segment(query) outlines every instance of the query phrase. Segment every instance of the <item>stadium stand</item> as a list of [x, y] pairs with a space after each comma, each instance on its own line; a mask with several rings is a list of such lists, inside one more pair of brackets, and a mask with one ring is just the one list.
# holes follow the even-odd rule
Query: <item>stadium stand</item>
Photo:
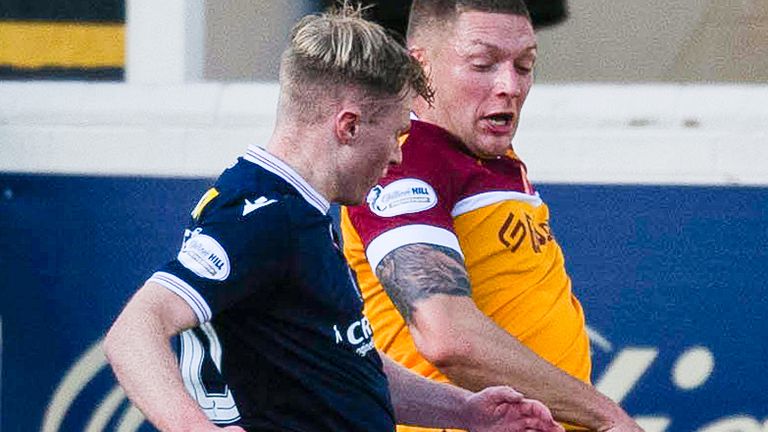
[[124, 31], [125, 9], [123, 0], [87, 0], [60, 2], [33, 0], [8, 0], [0, 3], [0, 79], [72, 79], [95, 80], [121, 80], [123, 76], [124, 56]]

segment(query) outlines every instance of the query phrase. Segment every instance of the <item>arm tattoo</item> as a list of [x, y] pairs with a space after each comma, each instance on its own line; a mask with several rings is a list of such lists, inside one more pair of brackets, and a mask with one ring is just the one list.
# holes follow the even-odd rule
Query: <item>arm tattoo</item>
[[385, 290], [407, 323], [411, 323], [412, 314], [417, 308], [417, 302], [437, 294], [444, 294], [454, 296], [471, 296], [471, 289], [467, 272], [464, 266], [462, 257], [452, 249], [437, 245], [420, 243], [399, 247], [385, 256], [376, 268], [376, 274]]

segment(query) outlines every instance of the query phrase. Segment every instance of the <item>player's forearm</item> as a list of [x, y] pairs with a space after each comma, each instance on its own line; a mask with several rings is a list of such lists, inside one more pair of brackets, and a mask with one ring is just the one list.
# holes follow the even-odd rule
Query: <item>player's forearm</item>
[[500, 384], [510, 385], [526, 395], [544, 402], [561, 421], [583, 425], [598, 430], [613, 422], [631, 421], [621, 408], [592, 388], [553, 366], [521, 344], [518, 340], [499, 327], [478, 310], [471, 297], [471, 288], [462, 257], [452, 249], [431, 244], [411, 244], [396, 249], [385, 256], [376, 268], [377, 276], [395, 305], [406, 321], [420, 353], [457, 384], [473, 390]]
[[389, 387], [397, 421], [400, 424], [418, 425], [439, 428], [465, 428], [464, 419], [462, 415], [464, 405], [471, 392], [452, 385], [438, 383], [415, 374], [391, 360], [384, 353], [380, 353], [389, 382]]
[[154, 314], [147, 311], [149, 307], [138, 294], [128, 305], [118, 318], [105, 338], [104, 349], [107, 358], [120, 384], [133, 404], [161, 431], [195, 431], [212, 430], [213, 426], [205, 415], [187, 393], [180, 376], [176, 359], [170, 347], [169, 338], [174, 332]]
[[[472, 390], [478, 390], [489, 386], [502, 384], [512, 386], [527, 396], [542, 401], [559, 421], [580, 425], [596, 430], [605, 429], [613, 424], [631, 421], [624, 411], [613, 402], [590, 386], [576, 379], [544, 360], [479, 312], [466, 313], [465, 307], [460, 307], [451, 313], [451, 334], [439, 336], [422, 334], [415, 324], [411, 326], [411, 331], [418, 346], [427, 351], [434, 350], [432, 361], [452, 382]], [[448, 342], [448, 347], [434, 348], [436, 339]], [[424, 341], [427, 336], [431, 341]]]

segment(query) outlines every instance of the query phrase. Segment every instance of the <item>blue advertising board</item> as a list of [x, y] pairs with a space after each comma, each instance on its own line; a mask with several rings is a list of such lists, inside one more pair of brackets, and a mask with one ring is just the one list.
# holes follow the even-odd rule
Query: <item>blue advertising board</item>
[[[768, 380], [761, 370], [768, 357], [768, 296], [768, 188], [586, 185], [544, 185], [538, 188], [552, 210], [552, 230], [564, 248], [575, 291], [585, 307], [592, 342], [595, 386], [618, 401], [650, 431], [749, 432], [768, 431]], [[0, 174], [0, 428], [5, 431], [152, 431], [129, 405], [107, 367], [97, 344], [125, 302], [158, 265], [176, 255], [190, 210], [213, 180], [25, 175]]]

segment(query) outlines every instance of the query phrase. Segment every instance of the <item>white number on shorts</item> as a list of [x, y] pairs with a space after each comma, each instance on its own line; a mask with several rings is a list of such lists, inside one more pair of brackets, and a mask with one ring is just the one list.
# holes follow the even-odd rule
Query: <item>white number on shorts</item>
[[221, 377], [221, 365], [222, 351], [220, 342], [213, 326], [208, 322], [199, 327], [188, 330], [180, 334], [180, 365], [181, 373], [186, 389], [193, 397], [212, 422], [222, 424], [231, 423], [240, 419], [240, 415], [229, 387], [223, 383], [219, 389], [208, 389], [203, 382], [203, 375]]

